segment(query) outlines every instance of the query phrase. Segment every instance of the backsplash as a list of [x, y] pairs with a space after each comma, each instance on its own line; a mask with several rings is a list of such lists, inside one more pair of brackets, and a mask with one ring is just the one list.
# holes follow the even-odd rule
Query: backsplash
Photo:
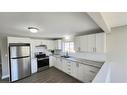
[[78, 52], [74, 53], [68, 53], [70, 54], [68, 55], [73, 57], [85, 59], [99, 61], [106, 61], [106, 54], [102, 53], [90, 53], [86, 52], [80, 53], [82, 52]]

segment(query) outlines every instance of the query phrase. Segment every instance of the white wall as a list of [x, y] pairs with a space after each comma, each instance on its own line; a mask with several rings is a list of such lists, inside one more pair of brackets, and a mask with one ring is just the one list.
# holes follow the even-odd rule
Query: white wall
[[111, 82], [127, 82], [127, 26], [125, 26], [121, 27], [113, 28], [111, 33], [107, 35], [107, 52], [108, 50], [107, 57], [107, 62], [112, 62], [111, 67]]

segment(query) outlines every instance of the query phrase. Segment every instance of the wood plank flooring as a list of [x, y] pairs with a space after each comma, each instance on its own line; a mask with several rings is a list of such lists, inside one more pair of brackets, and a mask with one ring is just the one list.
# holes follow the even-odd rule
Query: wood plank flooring
[[[82, 83], [80, 81], [74, 78], [59, 70], [54, 67], [52, 67], [48, 69], [34, 74], [29, 77], [16, 81], [15, 83]], [[0, 80], [0, 82], [4, 83], [8, 83], [8, 81], [6, 80]]]
[[81, 83], [81, 82], [74, 78], [59, 70], [53, 67], [51, 68], [50, 68], [46, 70], [42, 71], [32, 75], [32, 76], [26, 78], [15, 82], [18, 83]]

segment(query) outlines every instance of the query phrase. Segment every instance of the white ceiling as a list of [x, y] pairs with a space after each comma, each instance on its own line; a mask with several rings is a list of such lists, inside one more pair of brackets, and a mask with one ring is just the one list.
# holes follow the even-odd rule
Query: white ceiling
[[104, 18], [111, 28], [121, 26], [127, 25], [127, 12], [102, 12], [102, 14]]
[[[81, 13], [77, 12], [77, 13], [68, 12], [59, 13], [61, 12], [55, 13], [50, 13], [52, 12], [47, 13], [41, 12], [40, 13], [36, 12], [30, 13], [31, 12], [21, 13], [16, 12], [6, 13], [2, 13], [1, 11], [0, 16], [0, 33], [4, 35], [22, 36], [34, 37], [48, 38], [57, 38], [62, 37], [66, 35], [75, 35], [81, 32], [85, 32], [92, 31], [97, 29], [101, 29], [95, 23], [87, 14], [88, 13]], [[30, 33], [28, 29], [27, 28], [31, 26], [39, 28], [39, 32], [35, 34]]]

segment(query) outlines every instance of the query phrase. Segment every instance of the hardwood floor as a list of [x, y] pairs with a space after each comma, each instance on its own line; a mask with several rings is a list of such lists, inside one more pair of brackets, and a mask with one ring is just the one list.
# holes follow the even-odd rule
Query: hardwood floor
[[78, 81], [78, 80], [74, 78], [59, 70], [53, 67], [51, 68], [50, 68], [44, 71], [42, 71], [32, 75], [32, 76], [26, 78], [18, 81], [15, 82], [17, 83], [80, 83], [80, 81]]
[[[80, 81], [74, 78], [59, 70], [53, 67], [48, 69], [34, 74], [29, 77], [16, 81], [15, 83], [82, 83]], [[4, 82], [4, 83], [9, 81], [0, 81], [0, 82]]]

